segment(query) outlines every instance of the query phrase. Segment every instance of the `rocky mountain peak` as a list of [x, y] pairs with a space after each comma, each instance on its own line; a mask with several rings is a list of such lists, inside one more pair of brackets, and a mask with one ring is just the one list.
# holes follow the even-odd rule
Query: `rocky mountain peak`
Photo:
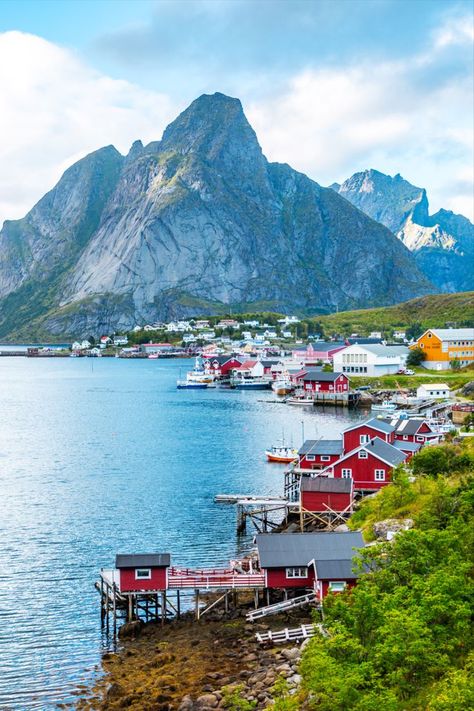
[[256, 135], [246, 118], [240, 100], [220, 93], [209, 95], [205, 94], [199, 97], [165, 129], [159, 149], [164, 152], [178, 152], [182, 154], [198, 154], [200, 158], [233, 171], [239, 165], [239, 171], [251, 166], [255, 169], [255, 162], [262, 161], [263, 157]]

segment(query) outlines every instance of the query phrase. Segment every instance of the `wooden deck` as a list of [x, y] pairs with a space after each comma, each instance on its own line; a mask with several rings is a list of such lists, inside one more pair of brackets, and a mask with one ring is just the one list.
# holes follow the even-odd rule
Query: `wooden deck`
[[[264, 589], [265, 579], [264, 573], [239, 573], [232, 569], [182, 569], [173, 567], [168, 570], [168, 584], [167, 591], [188, 589], [199, 590]], [[116, 589], [119, 595], [136, 594], [142, 592], [149, 595], [164, 592], [160, 589], [142, 591], [138, 590], [123, 594], [120, 589], [120, 578], [118, 570], [102, 569], [100, 575], [105, 584]]]

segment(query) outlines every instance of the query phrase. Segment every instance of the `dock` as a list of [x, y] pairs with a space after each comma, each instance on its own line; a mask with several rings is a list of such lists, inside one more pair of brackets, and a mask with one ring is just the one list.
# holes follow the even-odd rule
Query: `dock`
[[[237, 514], [237, 533], [242, 533], [246, 532], [247, 526], [247, 520], [250, 520], [258, 533], [267, 532], [280, 526], [282, 521], [287, 518], [290, 511], [299, 511], [299, 505], [289, 501], [287, 497], [269, 496], [265, 495], [261, 496], [247, 495], [217, 494], [213, 500], [217, 503], [232, 504], [236, 506]], [[274, 520], [274, 514], [279, 514], [279, 521]]]

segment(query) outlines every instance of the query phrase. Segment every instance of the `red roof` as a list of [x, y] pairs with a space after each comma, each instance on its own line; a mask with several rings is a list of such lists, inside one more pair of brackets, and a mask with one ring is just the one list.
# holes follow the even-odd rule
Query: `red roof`
[[236, 370], [249, 370], [253, 368], [258, 362], [257, 360], [248, 360], [241, 364], [241, 366], [237, 368], [234, 369]]

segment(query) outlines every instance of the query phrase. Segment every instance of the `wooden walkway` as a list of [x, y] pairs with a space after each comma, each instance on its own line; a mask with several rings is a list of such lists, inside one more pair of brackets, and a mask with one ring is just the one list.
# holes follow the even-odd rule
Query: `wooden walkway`
[[318, 598], [315, 592], [312, 592], [305, 595], [290, 599], [250, 611], [246, 616], [247, 620], [254, 621], [267, 616], [284, 612], [307, 605], [313, 604], [317, 603]]
[[316, 634], [316, 632], [321, 631], [319, 625], [309, 624], [303, 624], [300, 626], [292, 629], [286, 628], [283, 630], [273, 632], [269, 631], [265, 633], [256, 633], [256, 639], [262, 644], [270, 642], [276, 644], [280, 644], [290, 642], [295, 642], [310, 638]]

